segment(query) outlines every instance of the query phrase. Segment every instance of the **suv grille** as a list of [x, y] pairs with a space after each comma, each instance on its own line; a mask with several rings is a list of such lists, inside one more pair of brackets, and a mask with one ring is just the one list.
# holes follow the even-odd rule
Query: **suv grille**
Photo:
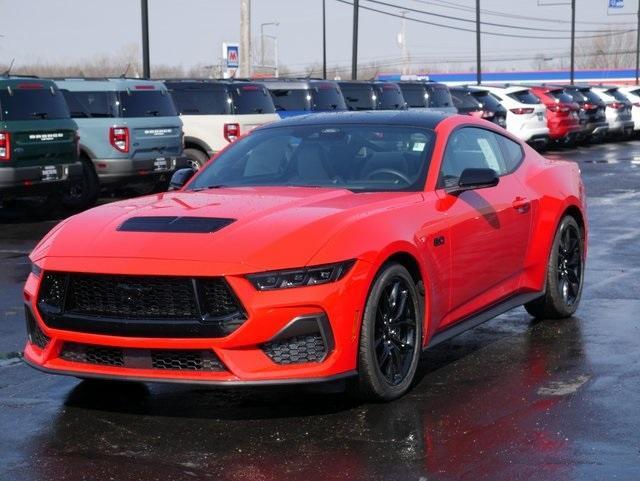
[[67, 342], [63, 346], [59, 357], [68, 361], [89, 364], [129, 368], [183, 371], [201, 371], [216, 372], [225, 371], [225, 367], [213, 351], [205, 350], [151, 350], [118, 348], [80, 344]]
[[321, 362], [327, 354], [327, 349], [323, 338], [320, 333], [311, 334], [291, 337], [286, 339], [270, 342], [262, 345], [262, 348], [266, 355], [272, 359], [272, 361], [278, 364], [289, 364], [313, 362]]
[[86, 332], [120, 335], [160, 337], [221, 337], [235, 330], [246, 318], [243, 308], [224, 278], [200, 278], [157, 276], [134, 276], [48, 272], [44, 275], [38, 299], [38, 307], [47, 325], [58, 328]]

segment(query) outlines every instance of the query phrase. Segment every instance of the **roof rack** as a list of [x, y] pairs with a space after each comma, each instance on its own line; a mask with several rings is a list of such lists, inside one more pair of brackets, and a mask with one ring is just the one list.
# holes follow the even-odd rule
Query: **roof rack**
[[40, 79], [41, 77], [35, 75], [19, 74], [12, 74], [2, 73], [4, 74], [0, 74], [0, 78], [29, 78]]

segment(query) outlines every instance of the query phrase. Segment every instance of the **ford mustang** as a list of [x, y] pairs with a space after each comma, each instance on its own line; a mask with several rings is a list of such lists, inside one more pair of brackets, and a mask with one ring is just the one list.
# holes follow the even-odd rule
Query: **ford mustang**
[[197, 173], [185, 168], [174, 175], [171, 192], [107, 204], [65, 219], [44, 237], [31, 254], [32, 268], [24, 290], [28, 338], [23, 357], [31, 365], [46, 372], [92, 378], [233, 385], [318, 382], [345, 379], [347, 386], [365, 399], [383, 401], [398, 398], [411, 387], [422, 351], [521, 304], [537, 318], [560, 318], [573, 315], [581, 298], [587, 237], [584, 189], [577, 164], [543, 158], [523, 142], [494, 124], [473, 117], [408, 111], [316, 114], [262, 126], [224, 149]]

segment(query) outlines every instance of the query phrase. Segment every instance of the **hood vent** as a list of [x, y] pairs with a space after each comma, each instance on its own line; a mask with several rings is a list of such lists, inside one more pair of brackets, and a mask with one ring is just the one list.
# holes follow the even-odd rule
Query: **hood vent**
[[126, 232], [176, 233], [213, 233], [235, 222], [235, 219], [225, 218], [193, 217], [188, 216], [184, 217], [164, 216], [150, 216], [148, 217], [136, 217], [128, 219], [117, 228], [117, 231]]

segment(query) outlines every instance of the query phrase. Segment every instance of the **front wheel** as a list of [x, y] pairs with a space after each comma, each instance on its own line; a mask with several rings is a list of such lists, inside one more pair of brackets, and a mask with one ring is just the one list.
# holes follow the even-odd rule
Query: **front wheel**
[[567, 215], [562, 220], [557, 230], [551, 250], [548, 263], [545, 295], [525, 305], [527, 312], [537, 318], [561, 318], [570, 317], [577, 309], [581, 298], [584, 274], [584, 235], [574, 217]]
[[358, 360], [358, 375], [354, 387], [358, 397], [371, 401], [388, 401], [398, 398], [408, 391], [415, 376], [421, 352], [422, 330], [422, 318], [418, 290], [414, 280], [406, 268], [396, 263], [389, 263], [379, 272], [372, 286], [366, 304], [362, 324]]

